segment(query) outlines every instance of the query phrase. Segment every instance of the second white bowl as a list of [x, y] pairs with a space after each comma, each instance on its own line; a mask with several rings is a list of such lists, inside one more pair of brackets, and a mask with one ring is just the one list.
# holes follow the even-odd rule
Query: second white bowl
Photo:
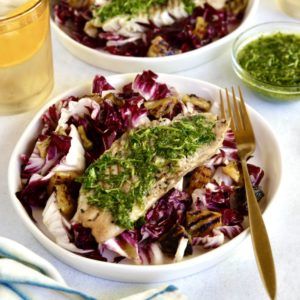
[[90, 48], [81, 44], [73, 39], [66, 33], [52, 20], [52, 27], [59, 40], [65, 47], [69, 51], [75, 56], [84, 61], [94, 66], [118, 73], [134, 72], [138, 72], [145, 69], [150, 69], [155, 72], [172, 73], [190, 69], [205, 63], [215, 58], [223, 53], [226, 46], [228, 46], [231, 41], [246, 28], [256, 11], [258, 6], [259, 0], [249, 0], [243, 21], [234, 31], [220, 39], [202, 47], [185, 53], [174, 55], [154, 58], [144, 57], [133, 57], [113, 55], [103, 51]]

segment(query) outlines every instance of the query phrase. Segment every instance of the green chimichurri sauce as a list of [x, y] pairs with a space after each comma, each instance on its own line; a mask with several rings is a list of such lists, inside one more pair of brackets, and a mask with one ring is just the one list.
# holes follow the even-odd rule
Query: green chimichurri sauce
[[144, 127], [131, 130], [122, 149], [118, 149], [116, 153], [107, 152], [91, 165], [88, 168], [82, 178], [82, 187], [88, 194], [88, 204], [110, 211], [116, 224], [124, 228], [128, 229], [133, 227], [133, 221], [129, 218], [134, 205], [138, 205], [143, 208], [143, 198], [148, 195], [154, 184], [162, 175], [168, 177], [168, 173], [174, 173], [178, 168], [178, 161], [183, 158], [193, 155], [200, 146], [209, 143], [215, 139], [215, 134], [213, 130], [215, 123], [206, 120], [206, 118], [200, 115], [196, 115], [191, 117], [187, 117], [167, 125], [162, 125], [151, 127]]
[[245, 70], [257, 80], [273, 85], [290, 87], [295, 86], [300, 86], [300, 35], [292, 34], [287, 34], [278, 32], [278, 33], [261, 37], [251, 42], [241, 49], [237, 56], [237, 59], [242, 68]]
[[[99, 7], [95, 7], [93, 10], [93, 16], [99, 18], [102, 23], [114, 17], [123, 15], [129, 16], [133, 16], [138, 15], [142, 13], [148, 13], [149, 9], [155, 6], [166, 6], [170, 0], [112, 0], [107, 4], [103, 6]], [[181, 0], [185, 7], [185, 10], [190, 14], [193, 10], [195, 6], [193, 0]]]

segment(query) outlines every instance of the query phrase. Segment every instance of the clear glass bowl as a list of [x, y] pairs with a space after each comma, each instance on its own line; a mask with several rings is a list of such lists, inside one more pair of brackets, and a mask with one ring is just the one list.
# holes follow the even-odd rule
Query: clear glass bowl
[[300, 100], [300, 84], [296, 86], [283, 86], [275, 85], [260, 81], [255, 78], [240, 65], [237, 58], [238, 54], [244, 46], [245, 46], [249, 43], [259, 38], [259, 37], [277, 33], [278, 32], [292, 34], [296, 34], [300, 36], [300, 23], [292, 22], [269, 22], [257, 25], [245, 31], [238, 36], [234, 42], [232, 50], [232, 58], [233, 68], [237, 75], [244, 83], [257, 92], [265, 96], [265, 99], [270, 100], [286, 101], [289, 100]]

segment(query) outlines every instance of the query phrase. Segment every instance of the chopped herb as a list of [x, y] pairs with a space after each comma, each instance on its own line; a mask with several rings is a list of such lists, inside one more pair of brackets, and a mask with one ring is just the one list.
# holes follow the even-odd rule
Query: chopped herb
[[[169, 0], [113, 0], [108, 3], [104, 5], [99, 7], [95, 6], [93, 10], [93, 15], [95, 18], [99, 18], [102, 23], [114, 17], [122, 15], [130, 16], [134, 16], [138, 15], [142, 13], [148, 13], [151, 8], [157, 6], [162, 7], [168, 5]], [[194, 2], [191, 0], [182, 0], [186, 10], [190, 14], [191, 14], [195, 6]]]
[[275, 34], [263, 36], [243, 47], [238, 54], [238, 61], [242, 68], [245, 70], [256, 79], [262, 82], [278, 86], [284, 86], [291, 87], [300, 85], [300, 35], [292, 34], [287, 34], [279, 32]]
[[149, 127], [143, 127], [131, 130], [125, 140], [125, 144], [115, 153], [108, 151], [102, 155], [99, 159], [89, 166], [81, 180], [83, 188], [87, 191], [89, 204], [110, 211], [116, 224], [127, 229], [132, 228], [134, 220], [130, 220], [130, 214], [135, 204], [143, 208], [143, 198], [147, 196], [154, 184], [158, 179], [167, 174], [176, 172], [178, 169], [178, 161], [183, 158], [193, 155], [200, 146], [211, 142], [216, 138], [213, 130], [215, 123], [206, 119], [203, 115], [197, 115], [186, 117], [167, 125], [161, 125]]
[[183, 3], [185, 7], [186, 12], [190, 15], [190, 13], [191, 15], [193, 11], [196, 5], [195, 5], [194, 1], [190, 0], [182, 0]]

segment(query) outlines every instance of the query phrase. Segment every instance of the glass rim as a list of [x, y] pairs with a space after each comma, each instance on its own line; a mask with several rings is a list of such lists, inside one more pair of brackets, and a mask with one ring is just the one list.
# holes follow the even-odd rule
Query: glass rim
[[0, 25], [1, 23], [2, 22], [8, 22], [20, 17], [21, 17], [27, 14], [28, 13], [40, 4], [43, 0], [39, 0], [36, 2], [31, 6], [25, 10], [9, 17], [0, 18]]
[[43, 13], [47, 8], [49, 1], [50, 0], [39, 0], [25, 10], [15, 15], [6, 18], [0, 19], [0, 34], [3, 34], [17, 30], [31, 23], [36, 21]]

